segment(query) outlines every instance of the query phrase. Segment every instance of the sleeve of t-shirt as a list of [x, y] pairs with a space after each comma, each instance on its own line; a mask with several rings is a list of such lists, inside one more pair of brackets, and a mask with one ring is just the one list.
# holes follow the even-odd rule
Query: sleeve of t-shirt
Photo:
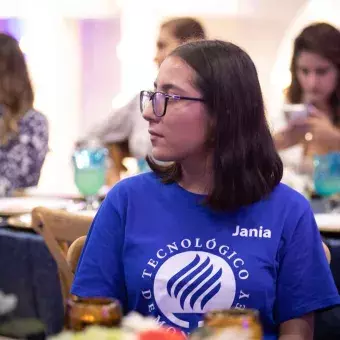
[[280, 250], [278, 279], [277, 282], [277, 292], [274, 315], [275, 318], [279, 324], [288, 320], [299, 317], [317, 310], [333, 306], [340, 303], [340, 298], [333, 279], [322, 245], [320, 234], [318, 230], [312, 210], [308, 207], [299, 220], [293, 232], [288, 236], [283, 236], [282, 246]]
[[95, 218], [91, 227], [81, 256], [79, 262], [72, 288], [71, 293], [77, 296], [84, 297], [110, 297], [118, 299], [121, 303], [123, 307], [126, 306], [126, 296], [124, 275], [124, 271], [122, 261], [122, 255], [124, 240], [124, 226], [123, 215], [120, 211], [119, 207], [122, 203], [118, 191], [114, 188], [103, 202]]

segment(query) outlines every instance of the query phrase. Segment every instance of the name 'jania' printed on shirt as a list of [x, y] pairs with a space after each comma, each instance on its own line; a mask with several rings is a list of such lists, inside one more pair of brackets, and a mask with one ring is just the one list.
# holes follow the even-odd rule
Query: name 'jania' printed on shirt
[[261, 226], [258, 228], [252, 228], [250, 229], [246, 228], [242, 228], [238, 225], [237, 224], [235, 232], [232, 235], [233, 237], [238, 236], [242, 237], [246, 237], [253, 238], [251, 237], [260, 238], [271, 238], [271, 230], [267, 229], [265, 229]]

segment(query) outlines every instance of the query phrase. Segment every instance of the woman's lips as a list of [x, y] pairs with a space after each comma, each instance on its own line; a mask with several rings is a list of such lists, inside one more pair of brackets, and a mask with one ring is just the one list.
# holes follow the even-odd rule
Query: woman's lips
[[156, 132], [152, 130], [148, 130], [149, 133], [151, 137], [155, 137], [153, 138], [157, 137], [160, 138], [158, 137], [163, 137], [161, 134]]

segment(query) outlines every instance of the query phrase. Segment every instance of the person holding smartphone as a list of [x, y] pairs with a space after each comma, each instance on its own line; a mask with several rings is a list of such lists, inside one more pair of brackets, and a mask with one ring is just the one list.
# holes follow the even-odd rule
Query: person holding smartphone
[[291, 67], [292, 81], [286, 92], [286, 101], [290, 104], [304, 104], [304, 110], [292, 105], [286, 116], [288, 123], [286, 127], [274, 135], [275, 145], [279, 151], [286, 149], [299, 144], [303, 146], [302, 170], [310, 169], [311, 156], [340, 150], [340, 43], [340, 31], [328, 23], [315, 23], [303, 29], [303, 30], [295, 40]]

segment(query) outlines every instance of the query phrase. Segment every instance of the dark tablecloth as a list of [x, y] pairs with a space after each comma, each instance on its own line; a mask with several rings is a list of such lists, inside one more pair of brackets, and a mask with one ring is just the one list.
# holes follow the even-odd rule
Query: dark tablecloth
[[[314, 340], [340, 340], [340, 306], [336, 306], [328, 310], [317, 312], [315, 316], [315, 333]], [[330, 268], [332, 272], [334, 280], [339, 292], [340, 292], [340, 233], [321, 233], [322, 238], [329, 248], [331, 253], [331, 261]], [[323, 213], [326, 211], [325, 206], [325, 201], [320, 199], [318, 200], [312, 200], [311, 205], [315, 213]]]
[[[328, 310], [317, 312], [315, 316], [315, 333], [314, 340], [340, 340], [340, 306], [336, 306]], [[340, 294], [340, 235], [322, 234], [324, 242], [326, 243], [330, 250], [331, 254], [331, 262], [330, 266], [336, 286]]]
[[54, 334], [59, 332], [63, 326], [63, 310], [62, 297], [59, 278], [56, 264], [45, 245], [42, 236], [29, 232], [1, 227], [0, 230], [0, 289], [6, 293], [14, 293], [18, 298], [18, 306], [14, 313], [14, 316], [35, 318], [41, 320], [46, 326], [48, 334]]

